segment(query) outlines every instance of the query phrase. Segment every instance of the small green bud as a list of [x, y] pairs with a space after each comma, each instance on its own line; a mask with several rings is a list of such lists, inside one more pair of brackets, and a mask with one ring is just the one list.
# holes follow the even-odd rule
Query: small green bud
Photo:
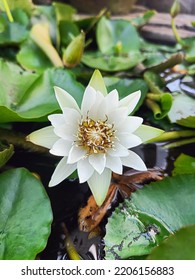
[[85, 34], [82, 30], [81, 33], [73, 39], [66, 49], [63, 50], [63, 63], [66, 67], [71, 68], [72, 68], [79, 64], [81, 60], [83, 53], [85, 45]]
[[179, 0], [175, 0], [173, 3], [172, 7], [171, 5], [170, 14], [173, 19], [174, 18], [180, 13], [180, 4]]

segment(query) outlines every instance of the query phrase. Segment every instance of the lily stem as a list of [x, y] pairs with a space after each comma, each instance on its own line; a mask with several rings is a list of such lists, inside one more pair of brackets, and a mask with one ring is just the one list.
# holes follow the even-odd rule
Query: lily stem
[[[151, 142], [162, 142], [176, 139], [180, 138], [184, 138], [188, 137], [195, 136], [195, 130], [178, 130], [180, 131], [175, 131], [165, 132], [159, 136], [155, 138], [153, 138]], [[148, 142], [150, 142], [149, 140]]]
[[171, 22], [172, 30], [176, 39], [177, 42], [180, 43], [181, 43], [181, 38], [177, 30], [175, 23], [175, 18], [172, 18]]
[[7, 2], [7, 0], [3, 0], [4, 7], [8, 18], [10, 22], [13, 22], [14, 20], [10, 10], [9, 6]]
[[195, 137], [187, 139], [186, 139], [173, 142], [164, 146], [163, 148], [168, 149], [179, 147], [187, 144], [195, 143]]

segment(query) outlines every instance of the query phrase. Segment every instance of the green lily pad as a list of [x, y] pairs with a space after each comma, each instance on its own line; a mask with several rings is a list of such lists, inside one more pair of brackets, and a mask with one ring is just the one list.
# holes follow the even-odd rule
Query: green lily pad
[[59, 106], [55, 97], [53, 87], [58, 86], [68, 91], [80, 105], [84, 91], [82, 85], [77, 82], [71, 72], [60, 68], [58, 69], [53, 68], [47, 69], [44, 73], [40, 75], [25, 71], [21, 68], [14, 64], [4, 62], [0, 60], [0, 70], [1, 74], [0, 81], [0, 109], [1, 113], [0, 118], [0, 122], [25, 121], [40, 121], [47, 120], [47, 115], [55, 111], [59, 110]]
[[6, 14], [2, 14], [2, 18], [3, 16], [6, 20], [6, 25], [4, 25], [4, 29], [3, 32], [0, 33], [0, 45], [5, 45], [9, 44], [12, 45], [16, 45], [24, 41], [27, 37], [29, 32], [28, 28], [29, 20], [26, 13], [20, 9], [17, 9], [12, 12], [13, 19], [14, 17], [14, 22], [9, 22], [9, 21]]
[[96, 32], [96, 36], [99, 49], [102, 53], [111, 53], [109, 52], [115, 53], [120, 44], [120, 53], [127, 53], [131, 51], [139, 50], [140, 44], [140, 40], [137, 32], [136, 29], [129, 21], [125, 20], [109, 20], [104, 17], [102, 17], [100, 21], [98, 23]]
[[82, 62], [88, 66], [95, 69], [97, 68], [104, 71], [113, 72], [125, 70], [130, 69], [134, 67], [144, 59], [138, 51], [130, 52], [128, 54], [112, 55], [114, 54], [104, 55], [97, 51], [91, 52], [93, 51], [89, 52], [85, 52], [83, 56], [82, 57]]
[[[32, 10], [34, 6], [32, 2], [32, 0], [16, 0], [18, 1], [14, 0], [6, 0], [9, 7], [12, 11], [18, 8], [24, 11], [29, 14], [31, 14]], [[5, 9], [3, 2], [2, 0], [0, 3], [0, 9], [4, 11]]]
[[[178, 93], [173, 96], [173, 103], [171, 109], [168, 114], [168, 116], [171, 122], [173, 123], [177, 122], [181, 124], [185, 124], [185, 126], [187, 126], [191, 127], [191, 125], [195, 125], [193, 123], [195, 116], [195, 100], [191, 97], [183, 93]], [[182, 119], [186, 119], [185, 121]], [[191, 117], [188, 119], [186, 118]]]
[[195, 237], [194, 239], [195, 233], [195, 225], [193, 225], [181, 229], [173, 235], [168, 238], [168, 239], [163, 241], [159, 246], [154, 249], [147, 259], [150, 260], [195, 260]]
[[148, 10], [144, 13], [142, 14], [144, 15], [139, 15], [139, 16], [131, 20], [131, 23], [135, 26], [137, 27], [135, 28], [139, 28], [148, 23], [152, 17], [156, 14], [156, 11], [154, 10]]
[[23, 43], [16, 57], [18, 62], [24, 69], [36, 71], [37, 73], [41, 73], [48, 68], [54, 67], [53, 66], [53, 65], [49, 59], [41, 49], [30, 39], [29, 39]]
[[143, 256], [150, 253], [152, 248], [156, 247], [159, 243], [169, 235], [172, 234], [184, 226], [195, 224], [195, 175], [189, 174], [191, 175], [180, 175], [166, 178], [161, 181], [150, 184], [132, 194], [131, 199], [126, 201], [116, 209], [114, 213], [108, 221], [106, 228], [105, 244], [106, 258], [107, 259], [123, 258], [122, 259], [132, 258], [136, 256]]
[[189, 116], [185, 118], [182, 118], [178, 120], [177, 121], [178, 124], [186, 127], [195, 128], [195, 116]]
[[0, 253], [0, 259], [13, 260], [35, 259], [36, 255], [44, 249], [46, 245], [50, 233], [52, 218], [52, 212], [50, 202], [44, 188], [39, 180], [34, 177], [29, 171], [23, 168], [13, 169], [0, 174]]
[[145, 81], [141, 79], [129, 79], [125, 78], [123, 79], [106, 77], [105, 80], [107, 86], [108, 92], [109, 92], [115, 89], [117, 90], [119, 94], [119, 98], [121, 99], [134, 92], [140, 90], [141, 92], [141, 97], [139, 101], [136, 106], [136, 107], [132, 113], [132, 114], [139, 109], [139, 108], [143, 103], [145, 98], [148, 91], [148, 87]]
[[174, 164], [174, 168], [172, 172], [173, 175], [182, 174], [188, 174], [195, 173], [195, 158], [188, 155], [182, 154], [175, 160]]
[[5, 164], [12, 156], [14, 152], [14, 148], [12, 144], [8, 146], [6, 145], [4, 145], [0, 143], [0, 168], [5, 165]]

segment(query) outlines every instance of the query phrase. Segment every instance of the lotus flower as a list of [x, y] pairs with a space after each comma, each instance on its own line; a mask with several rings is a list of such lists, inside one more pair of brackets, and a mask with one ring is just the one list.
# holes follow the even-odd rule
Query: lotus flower
[[69, 176], [77, 169], [79, 179], [80, 183], [87, 182], [98, 205], [102, 204], [106, 196], [110, 184], [112, 171], [122, 175], [123, 166], [131, 167], [137, 170], [146, 170], [146, 166], [140, 157], [134, 152], [129, 149], [139, 145], [145, 141], [155, 137], [162, 133], [162, 131], [148, 126], [142, 125], [143, 118], [135, 116], [129, 116], [136, 106], [141, 96], [141, 92], [137, 91], [120, 100], [116, 89], [112, 91], [108, 94], [102, 77], [97, 69], [93, 75], [89, 84], [85, 90], [80, 108], [73, 97], [66, 91], [58, 87], [54, 87], [56, 98], [63, 113], [59, 114], [53, 114], [48, 116], [51, 126], [46, 127], [32, 133], [28, 136], [28, 140], [36, 144], [49, 148], [51, 154], [62, 157], [53, 174], [48, 186], [53, 186], [57, 185]]

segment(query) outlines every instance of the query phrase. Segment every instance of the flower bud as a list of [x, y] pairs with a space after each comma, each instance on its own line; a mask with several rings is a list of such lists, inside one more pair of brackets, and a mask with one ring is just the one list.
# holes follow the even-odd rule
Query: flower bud
[[85, 34], [82, 30], [81, 33], [73, 39], [66, 49], [64, 50], [63, 51], [63, 62], [66, 67], [71, 68], [72, 68], [79, 64], [81, 60], [84, 49], [85, 43]]
[[179, 14], [180, 10], [180, 2], [177, 0], [175, 0], [170, 10], [171, 17], [174, 18]]

